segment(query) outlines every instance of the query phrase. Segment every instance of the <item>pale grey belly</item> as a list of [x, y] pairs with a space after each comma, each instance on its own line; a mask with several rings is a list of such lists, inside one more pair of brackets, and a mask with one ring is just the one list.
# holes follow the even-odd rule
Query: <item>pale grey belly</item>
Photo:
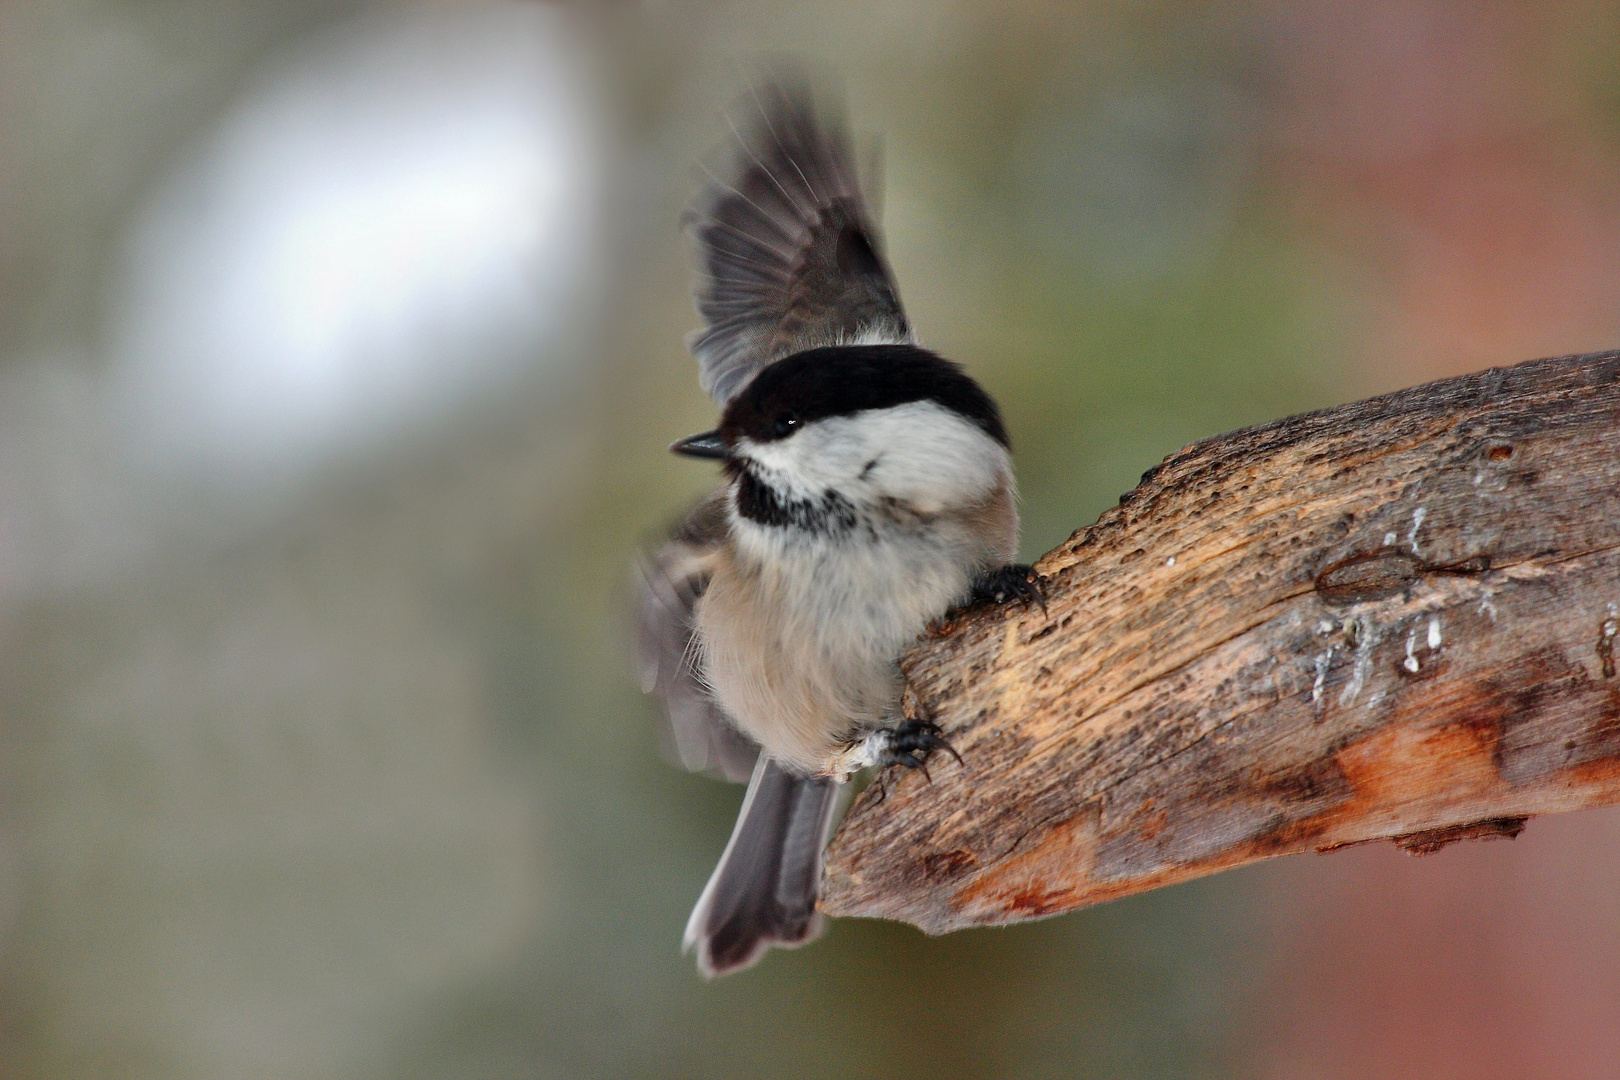
[[720, 704], [743, 731], [784, 762], [806, 771], [817, 771], [852, 737], [897, 720], [902, 683], [896, 660], [930, 623], [964, 596], [987, 559], [963, 532], [948, 525], [906, 542], [870, 542], [864, 535], [839, 543], [820, 541], [781, 546], [770, 559], [755, 563], [738, 554], [718, 567], [697, 611], [698, 631], [706, 677]]

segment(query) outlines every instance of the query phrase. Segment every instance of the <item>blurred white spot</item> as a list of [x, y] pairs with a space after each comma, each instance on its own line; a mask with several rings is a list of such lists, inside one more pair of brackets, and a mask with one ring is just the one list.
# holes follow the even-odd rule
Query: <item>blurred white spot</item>
[[121, 335], [133, 418], [164, 458], [193, 458], [206, 464], [287, 466], [375, 442], [381, 436], [493, 391], [538, 366], [570, 364], [580, 352], [561, 343], [580, 331], [597, 283], [594, 164], [580, 52], [560, 11], [538, 5], [507, 5], [360, 23], [340, 36], [324, 38], [266, 74], [159, 194], [132, 234]]

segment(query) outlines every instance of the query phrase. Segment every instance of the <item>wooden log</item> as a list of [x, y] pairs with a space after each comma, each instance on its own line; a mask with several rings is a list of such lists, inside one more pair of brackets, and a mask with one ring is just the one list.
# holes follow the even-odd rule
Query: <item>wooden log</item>
[[904, 658], [911, 706], [923, 701], [967, 764], [935, 756], [930, 784], [919, 774], [890, 775], [885, 799], [870, 788], [853, 807], [829, 849], [822, 907], [831, 914], [899, 918], [932, 933], [1051, 915], [1272, 856], [1388, 839], [1423, 853], [1456, 839], [1514, 835], [1532, 815], [1620, 803], [1620, 689], [1615, 652], [1620, 625], [1620, 352], [1497, 368], [1202, 441], [1171, 456], [1090, 528], [1082, 529], [1036, 564], [1047, 590], [1047, 610], [975, 608]]

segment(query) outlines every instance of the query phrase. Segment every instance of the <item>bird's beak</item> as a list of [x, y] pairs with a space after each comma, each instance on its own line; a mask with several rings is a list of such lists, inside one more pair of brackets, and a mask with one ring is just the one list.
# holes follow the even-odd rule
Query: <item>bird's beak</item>
[[730, 456], [726, 443], [718, 431], [708, 431], [679, 440], [671, 445], [669, 449], [673, 453], [694, 458], [725, 459]]

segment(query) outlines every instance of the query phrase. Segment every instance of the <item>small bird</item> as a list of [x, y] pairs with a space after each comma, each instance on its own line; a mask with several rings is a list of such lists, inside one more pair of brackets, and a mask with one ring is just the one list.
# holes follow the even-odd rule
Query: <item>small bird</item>
[[686, 927], [684, 941], [705, 978], [746, 968], [769, 947], [802, 945], [819, 933], [821, 860], [843, 785], [862, 769], [922, 765], [930, 751], [949, 748], [935, 724], [902, 716], [900, 656], [937, 618], [979, 600], [1038, 602], [1039, 585], [1029, 566], [1015, 565], [1019, 519], [1008, 436], [996, 403], [963, 369], [918, 345], [902, 307], [858, 183], [841, 114], [821, 108], [804, 80], [779, 78], [754, 90], [728, 179], [714, 178], [687, 221], [701, 256], [695, 300], [706, 326], [689, 340], [702, 386], [723, 409], [718, 428], [674, 442], [673, 453], [719, 461], [725, 480], [639, 565], [638, 656], [643, 688], [662, 698], [674, 753], [685, 767], [749, 783], [735, 830]]

